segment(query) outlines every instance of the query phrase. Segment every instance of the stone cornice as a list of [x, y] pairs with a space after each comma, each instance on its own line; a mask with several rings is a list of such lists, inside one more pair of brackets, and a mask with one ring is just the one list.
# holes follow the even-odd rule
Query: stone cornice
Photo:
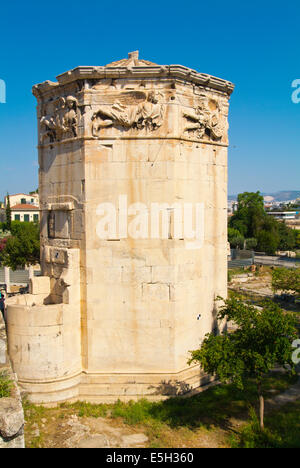
[[222, 147], [228, 147], [229, 145], [227, 142], [211, 141], [205, 139], [189, 138], [182, 137], [176, 136], [140, 136], [136, 135], [134, 136], [103, 136], [99, 137], [85, 136], [77, 137], [76, 139], [72, 138], [65, 139], [61, 141], [37, 145], [37, 149], [42, 150], [46, 148], [54, 148], [52, 147], [68, 144], [75, 141], [82, 141], [80, 142], [89, 141], [106, 141], [113, 142], [111, 141], [130, 140], [157, 140], [157, 141], [161, 140], [166, 141], [166, 140], [175, 141], [185, 141], [190, 143], [203, 144]]
[[33, 86], [32, 91], [33, 95], [37, 98], [41, 97], [44, 93], [55, 88], [59, 86], [59, 83], [47, 80], [47, 81], [44, 82]]
[[172, 65], [158, 66], [134, 66], [130, 67], [118, 66], [83, 66], [77, 67], [58, 76], [57, 78], [58, 82], [47, 81], [33, 87], [33, 94], [37, 97], [50, 90], [60, 85], [68, 84], [78, 80], [93, 79], [118, 79], [129, 78], [133, 79], [166, 78], [170, 79], [175, 78], [181, 79], [199, 86], [203, 86], [211, 89], [220, 91], [229, 96], [230, 96], [234, 89], [234, 84], [229, 81], [218, 78], [207, 74], [199, 73], [197, 71], [181, 65]]

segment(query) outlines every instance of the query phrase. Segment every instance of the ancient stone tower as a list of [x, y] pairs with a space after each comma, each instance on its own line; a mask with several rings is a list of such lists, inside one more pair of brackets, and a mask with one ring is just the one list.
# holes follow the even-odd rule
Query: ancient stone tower
[[205, 334], [215, 328], [216, 296], [226, 296], [227, 278], [227, 163], [228, 101], [234, 87], [231, 83], [179, 65], [161, 66], [139, 59], [138, 52], [132, 52], [127, 59], [97, 67], [79, 67], [58, 76], [57, 82], [47, 81], [32, 88], [38, 104], [42, 277], [32, 280], [30, 294], [19, 298], [8, 310], [9, 352], [20, 383], [34, 402], [50, 402], [66, 400], [113, 401], [117, 399], [154, 398], [186, 391], [206, 382], [198, 366], [187, 366], [188, 352], [198, 347]]

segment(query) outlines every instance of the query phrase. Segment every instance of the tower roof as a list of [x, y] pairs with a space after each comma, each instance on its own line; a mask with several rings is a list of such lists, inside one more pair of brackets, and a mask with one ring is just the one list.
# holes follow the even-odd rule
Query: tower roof
[[139, 56], [139, 52], [138, 50], [133, 52], [128, 53], [128, 58], [122, 59], [118, 61], [112, 62], [106, 65], [106, 67], [121, 67], [142, 66], [158, 66], [157, 64], [149, 61], [140, 59]]
[[79, 80], [86, 79], [116, 79], [129, 78], [140, 79], [155, 78], [159, 79], [164, 78], [168, 78], [184, 80], [185, 83], [190, 82], [196, 85], [205, 87], [220, 91], [228, 96], [233, 92], [234, 86], [230, 81], [219, 78], [206, 74], [197, 72], [196, 70], [180, 65], [160, 65], [139, 58], [139, 51], [135, 51], [129, 53], [127, 58], [107, 64], [106, 66], [79, 66], [62, 74], [57, 77], [57, 82], [46, 81], [33, 87], [33, 93], [38, 97], [45, 92], [50, 91], [58, 86]]

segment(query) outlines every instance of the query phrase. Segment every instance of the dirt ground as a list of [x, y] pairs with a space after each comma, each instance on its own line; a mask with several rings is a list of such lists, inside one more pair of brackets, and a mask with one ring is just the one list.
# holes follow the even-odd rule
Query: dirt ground
[[[140, 425], [131, 427], [123, 423], [122, 420], [106, 418], [80, 417], [68, 411], [63, 411], [59, 408], [55, 409], [50, 409], [46, 408], [40, 418], [36, 414], [31, 421], [26, 421], [25, 428], [25, 439], [27, 448], [142, 448], [155, 447], [149, 428]], [[183, 428], [175, 430], [165, 427], [161, 442], [157, 445], [158, 447], [162, 444], [168, 447], [188, 448], [225, 448], [229, 446], [226, 440], [228, 434], [219, 428], [211, 428], [211, 430], [207, 430], [203, 428], [193, 431]]]
[[232, 279], [228, 286], [232, 290], [240, 292], [248, 292], [264, 297], [273, 297], [274, 294], [271, 285], [272, 278], [270, 269], [263, 268], [255, 273], [248, 270], [241, 272], [232, 274]]

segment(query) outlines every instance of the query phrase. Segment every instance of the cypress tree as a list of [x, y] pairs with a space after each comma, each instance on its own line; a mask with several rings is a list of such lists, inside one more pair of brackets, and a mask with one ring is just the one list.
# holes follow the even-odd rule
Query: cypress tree
[[6, 211], [6, 229], [9, 231], [11, 231], [11, 212], [10, 201], [9, 194], [7, 194]]

